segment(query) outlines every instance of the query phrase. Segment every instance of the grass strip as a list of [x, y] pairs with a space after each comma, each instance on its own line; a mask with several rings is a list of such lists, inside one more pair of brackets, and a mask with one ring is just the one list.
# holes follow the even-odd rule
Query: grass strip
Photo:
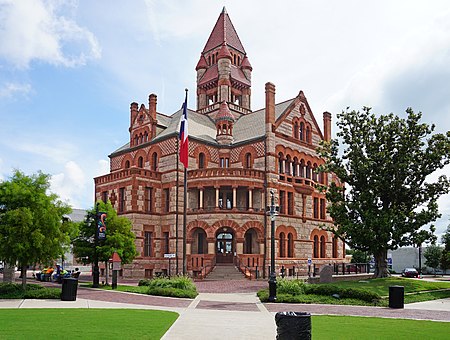
[[8, 339], [159, 339], [163, 336], [178, 317], [177, 313], [168, 311], [121, 309], [0, 309], [0, 320], [2, 320], [1, 339]]
[[330, 339], [337, 340], [341, 339], [350, 340], [362, 340], [366, 339], [375, 340], [380, 339], [385, 340], [396, 339], [394, 340], [411, 339], [444, 339], [448, 338], [449, 322], [438, 322], [422, 320], [393, 319], [387, 318], [356, 317], [342, 316], [312, 316], [312, 338], [316, 340], [319, 339]]

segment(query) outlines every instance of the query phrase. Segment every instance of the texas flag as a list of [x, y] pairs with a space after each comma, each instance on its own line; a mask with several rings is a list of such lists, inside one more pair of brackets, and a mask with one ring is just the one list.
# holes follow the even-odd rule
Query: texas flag
[[180, 147], [179, 154], [180, 160], [183, 164], [185, 168], [188, 168], [188, 129], [187, 108], [187, 91], [186, 89], [186, 94], [185, 101], [183, 105], [183, 113], [181, 119], [180, 130], [179, 134], [180, 142]]

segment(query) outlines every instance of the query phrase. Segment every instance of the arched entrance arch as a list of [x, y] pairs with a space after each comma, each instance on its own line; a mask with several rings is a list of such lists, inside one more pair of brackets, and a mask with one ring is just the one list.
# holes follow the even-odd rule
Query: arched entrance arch
[[233, 263], [234, 256], [235, 250], [235, 241], [234, 232], [231, 228], [227, 227], [223, 227], [218, 229], [216, 233], [216, 263]]

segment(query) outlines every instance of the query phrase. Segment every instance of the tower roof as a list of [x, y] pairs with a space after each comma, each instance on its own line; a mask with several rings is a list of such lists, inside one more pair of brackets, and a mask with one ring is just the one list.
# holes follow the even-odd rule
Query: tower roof
[[228, 104], [224, 101], [223, 101], [220, 106], [219, 112], [217, 116], [216, 117], [216, 122], [223, 121], [229, 121], [234, 122], [235, 120], [234, 116], [232, 115], [230, 110], [229, 109]]
[[198, 71], [200, 69], [207, 69], [208, 67], [206, 60], [203, 55], [201, 55], [198, 63], [196, 67], [196, 71]]
[[205, 46], [203, 52], [204, 53], [213, 49], [225, 43], [229, 46], [245, 54], [245, 50], [231, 21], [224, 7], [215, 25]]

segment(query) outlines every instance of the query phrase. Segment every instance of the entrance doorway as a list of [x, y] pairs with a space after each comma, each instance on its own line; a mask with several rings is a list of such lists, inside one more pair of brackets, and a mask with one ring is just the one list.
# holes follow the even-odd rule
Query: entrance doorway
[[233, 235], [231, 232], [227, 232], [225, 227], [225, 230], [221, 230], [217, 235], [216, 240], [216, 263], [233, 263], [234, 252], [234, 248]]

